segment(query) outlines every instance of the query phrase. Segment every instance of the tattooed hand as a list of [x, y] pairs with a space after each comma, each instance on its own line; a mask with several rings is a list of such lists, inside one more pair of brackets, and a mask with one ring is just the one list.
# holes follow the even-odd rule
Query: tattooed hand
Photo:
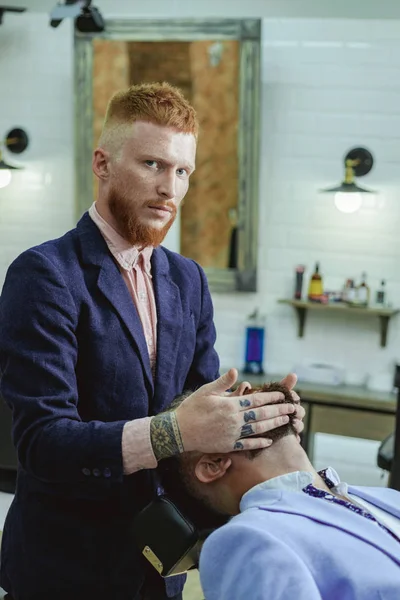
[[187, 397], [175, 411], [178, 426], [184, 451], [196, 450], [202, 452], [229, 452], [233, 450], [265, 448], [271, 444], [271, 440], [265, 438], [253, 437], [281, 426], [289, 421], [288, 414], [295, 413], [295, 406], [291, 404], [273, 404], [284, 398], [282, 392], [258, 392], [243, 396], [238, 395], [247, 384], [244, 382], [239, 392], [227, 392], [236, 382], [238, 374], [235, 369], [231, 369], [217, 380], [203, 386]]

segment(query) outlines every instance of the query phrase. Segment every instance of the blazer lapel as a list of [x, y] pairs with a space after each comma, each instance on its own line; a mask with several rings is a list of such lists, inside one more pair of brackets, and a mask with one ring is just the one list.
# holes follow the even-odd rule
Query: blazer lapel
[[162, 248], [158, 248], [153, 251], [152, 260], [152, 269], [158, 321], [157, 328], [157, 359], [155, 379], [155, 387], [153, 405], [153, 413], [161, 412], [165, 407], [166, 400], [172, 400], [172, 398], [166, 398], [166, 394], [170, 388], [176, 373], [177, 356], [180, 342], [183, 321], [181, 299], [179, 288], [170, 277], [168, 260]]
[[136, 347], [149, 384], [153, 390], [153, 381], [149, 356], [142, 325], [134, 303], [117, 265], [112, 256], [102, 235], [86, 212], [78, 224], [78, 232], [80, 236], [83, 261], [87, 264], [100, 266], [97, 282], [97, 286], [110, 303], [119, 316]]

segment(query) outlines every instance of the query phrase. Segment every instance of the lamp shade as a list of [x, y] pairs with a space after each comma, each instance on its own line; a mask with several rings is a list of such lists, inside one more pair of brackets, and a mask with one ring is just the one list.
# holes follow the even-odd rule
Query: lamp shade
[[339, 193], [337, 192], [349, 194], [356, 193], [373, 193], [371, 194], [377, 193], [373, 190], [372, 190], [358, 186], [356, 183], [349, 183], [343, 182], [338, 186], [321, 190], [324, 193]]
[[1, 159], [0, 160], [0, 171], [3, 170], [18, 170], [22, 168], [23, 167], [18, 167], [10, 165]]

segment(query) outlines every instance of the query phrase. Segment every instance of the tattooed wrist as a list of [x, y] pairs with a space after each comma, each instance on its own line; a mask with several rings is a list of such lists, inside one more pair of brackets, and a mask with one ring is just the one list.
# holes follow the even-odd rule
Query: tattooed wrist
[[182, 453], [184, 450], [182, 439], [175, 411], [168, 411], [170, 412], [161, 413], [152, 418], [150, 425], [150, 434], [153, 450], [157, 461]]

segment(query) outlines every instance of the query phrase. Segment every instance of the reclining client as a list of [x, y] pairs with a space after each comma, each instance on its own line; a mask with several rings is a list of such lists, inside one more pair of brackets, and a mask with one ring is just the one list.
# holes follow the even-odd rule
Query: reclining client
[[[217, 513], [233, 517], [208, 537], [201, 551], [199, 571], [201, 582], [206, 600], [373, 600], [400, 600], [400, 493], [391, 489], [348, 486], [331, 467], [317, 473], [298, 441], [291, 418], [288, 424], [267, 433], [275, 441], [269, 448], [225, 454], [189, 452], [163, 462], [165, 482], [173, 473], [181, 479], [187, 492], [198, 504]], [[294, 402], [287, 390], [275, 384], [270, 384], [262, 390], [279, 390], [285, 394], [285, 402]], [[251, 434], [252, 413], [249, 409], [247, 417]]]

